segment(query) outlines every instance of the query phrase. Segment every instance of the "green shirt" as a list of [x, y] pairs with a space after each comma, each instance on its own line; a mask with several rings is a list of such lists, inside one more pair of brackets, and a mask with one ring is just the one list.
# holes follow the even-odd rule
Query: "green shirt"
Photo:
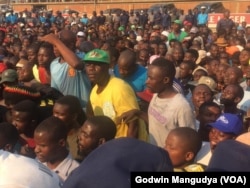
[[168, 41], [169, 41], [173, 39], [177, 39], [178, 41], [182, 42], [184, 38], [188, 36], [188, 35], [185, 31], [181, 31], [179, 35], [175, 35], [174, 32], [171, 32], [168, 37]]

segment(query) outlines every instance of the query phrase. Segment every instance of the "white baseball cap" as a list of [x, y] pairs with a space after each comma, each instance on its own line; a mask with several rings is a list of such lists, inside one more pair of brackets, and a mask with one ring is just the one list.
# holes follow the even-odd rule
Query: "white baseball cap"
[[166, 36], [167, 37], [168, 37], [170, 33], [167, 31], [162, 31], [161, 34], [162, 35]]
[[193, 27], [190, 29], [190, 33], [197, 33], [198, 32], [198, 28], [197, 27]]
[[81, 36], [84, 37], [85, 35], [85, 33], [81, 31], [80, 30], [77, 34], [77, 36]]

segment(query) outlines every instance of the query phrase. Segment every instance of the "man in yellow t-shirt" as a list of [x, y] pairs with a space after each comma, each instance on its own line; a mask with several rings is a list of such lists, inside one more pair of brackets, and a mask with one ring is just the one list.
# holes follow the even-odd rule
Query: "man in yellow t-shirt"
[[140, 119], [134, 119], [126, 124], [119, 120], [119, 116], [125, 112], [129, 111], [133, 109], [139, 109], [136, 97], [134, 92], [130, 85], [121, 79], [111, 76], [109, 73], [110, 58], [107, 52], [99, 49], [94, 49], [85, 55], [84, 60], [86, 67], [86, 72], [90, 80], [94, 86], [93, 87], [90, 96], [90, 103], [89, 107], [87, 111], [89, 115], [104, 115], [109, 117], [116, 123], [117, 129], [116, 138], [121, 137], [131, 137], [138, 138], [142, 140], [146, 141], [148, 136], [146, 129], [146, 125], [144, 121]]

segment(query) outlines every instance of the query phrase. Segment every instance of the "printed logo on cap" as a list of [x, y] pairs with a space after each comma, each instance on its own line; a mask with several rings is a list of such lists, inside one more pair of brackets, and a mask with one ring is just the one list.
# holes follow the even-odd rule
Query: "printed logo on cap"
[[228, 124], [229, 123], [228, 118], [227, 120], [225, 116], [220, 116], [222, 117], [218, 117], [220, 118], [216, 121], [221, 121], [226, 124]]

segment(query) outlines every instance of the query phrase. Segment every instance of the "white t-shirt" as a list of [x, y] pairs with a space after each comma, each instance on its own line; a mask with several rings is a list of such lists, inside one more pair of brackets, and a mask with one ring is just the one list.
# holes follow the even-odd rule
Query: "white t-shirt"
[[13, 154], [6, 151], [0, 150], [0, 187], [3, 188], [58, 188], [62, 187], [62, 183], [59, 178], [58, 175], [53, 172], [45, 166], [37, 161], [33, 159], [22, 156], [17, 154]]
[[157, 94], [154, 94], [149, 106], [148, 111], [149, 125], [150, 143], [156, 145], [160, 147], [164, 147], [165, 145], [165, 140], [169, 132], [173, 129], [179, 127], [190, 127], [194, 129], [195, 129], [195, 118], [191, 107], [183, 95], [178, 93], [172, 98], [162, 99], [157, 96]]
[[203, 141], [202, 146], [200, 150], [197, 154], [195, 160], [195, 162], [200, 163], [207, 166], [209, 162], [212, 155], [210, 146], [210, 142], [204, 142]]

